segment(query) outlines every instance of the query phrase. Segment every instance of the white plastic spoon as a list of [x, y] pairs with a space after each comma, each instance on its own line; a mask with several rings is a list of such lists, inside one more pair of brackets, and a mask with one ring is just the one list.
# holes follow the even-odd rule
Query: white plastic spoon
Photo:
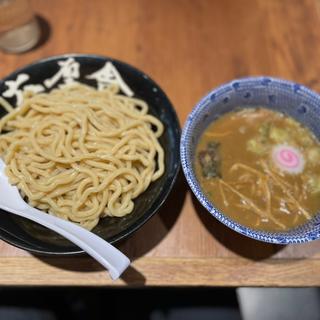
[[116, 248], [104, 240], [93, 233], [75, 224], [54, 216], [45, 213], [28, 205], [21, 197], [17, 187], [11, 186], [5, 173], [5, 163], [0, 158], [0, 208], [6, 211], [31, 220], [40, 224], [56, 232], [75, 244], [86, 252], [101, 264], [109, 271], [110, 275], [113, 280], [117, 279], [130, 264], [130, 260], [121, 252]]

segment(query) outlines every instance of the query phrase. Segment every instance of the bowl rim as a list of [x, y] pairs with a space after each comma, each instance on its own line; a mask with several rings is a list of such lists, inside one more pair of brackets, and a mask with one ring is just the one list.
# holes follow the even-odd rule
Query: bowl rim
[[[140, 75], [153, 85], [169, 104], [171, 115], [174, 120], [175, 124], [173, 128], [174, 133], [173, 138], [178, 145], [181, 137], [181, 126], [175, 109], [172, 102], [162, 88], [147, 74], [143, 71], [127, 63], [113, 57], [96, 54], [78, 53], [65, 53], [42, 58], [22, 66], [0, 79], [0, 85], [21, 73], [29, 69], [48, 62], [52, 62], [57, 60], [71, 58], [86, 58], [114, 62], [124, 67], [132, 70], [135, 74]], [[176, 154], [177, 159], [176, 163], [174, 163], [172, 171], [165, 188], [162, 187], [158, 196], [153, 203], [153, 209], [150, 205], [150, 213], [142, 215], [128, 228], [113, 236], [108, 242], [114, 244], [119, 242], [130, 236], [139, 229], [150, 219], [157, 213], [167, 199], [173, 188], [178, 176], [181, 166], [179, 149]], [[80, 248], [67, 251], [54, 251], [38, 249], [32, 247], [33, 245], [22, 239], [1, 228], [0, 229], [0, 239], [16, 247], [36, 254], [48, 256], [64, 256], [84, 254], [85, 252]]]
[[320, 102], [320, 95], [314, 91], [299, 83], [283, 79], [270, 76], [262, 76], [253, 76], [238, 78], [232, 80], [224, 83], [215, 88], [210, 91], [198, 101], [187, 118], [183, 127], [180, 142], [180, 156], [182, 168], [187, 181], [194, 195], [204, 208], [214, 217], [223, 224], [236, 232], [253, 239], [264, 242], [284, 245], [292, 243], [303, 243], [315, 240], [320, 238], [320, 230], [308, 232], [304, 235], [291, 235], [285, 232], [272, 232], [256, 230], [239, 223], [232, 219], [217, 208], [215, 206], [204, 194], [197, 179], [193, 168], [193, 164], [189, 161], [188, 150], [188, 146], [190, 141], [189, 136], [192, 131], [193, 119], [202, 107], [210, 103], [216, 103], [212, 101], [212, 97], [216, 97], [220, 93], [224, 93], [230, 89], [236, 83], [252, 83], [253, 87], [259, 84], [261, 85], [261, 81], [272, 82], [278, 84], [284, 84], [293, 88], [293, 90], [300, 90], [307, 95]]

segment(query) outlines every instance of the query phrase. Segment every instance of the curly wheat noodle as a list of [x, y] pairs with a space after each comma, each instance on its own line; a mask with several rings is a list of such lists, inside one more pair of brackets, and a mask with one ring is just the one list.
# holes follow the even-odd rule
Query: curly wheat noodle
[[144, 101], [120, 95], [118, 86], [111, 86], [101, 91], [79, 84], [54, 90], [49, 93], [36, 94], [26, 93], [22, 105], [14, 109], [4, 100], [0, 98], [0, 105], [9, 113], [0, 120], [0, 155], [7, 165], [6, 170], [10, 183], [15, 184], [27, 198], [31, 205], [63, 218], [80, 224], [87, 229], [92, 229], [98, 222], [101, 217], [110, 216], [121, 217], [132, 212], [134, 205], [133, 200], [146, 190], [151, 182], [159, 178], [164, 172], [164, 152], [158, 140], [164, 129], [162, 123], [154, 117], [148, 114], [148, 106]]

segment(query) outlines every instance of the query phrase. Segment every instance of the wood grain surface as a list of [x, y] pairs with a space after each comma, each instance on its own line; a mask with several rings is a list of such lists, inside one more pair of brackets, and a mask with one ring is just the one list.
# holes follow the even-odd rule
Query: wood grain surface
[[[320, 3], [316, 0], [166, 0], [120, 0], [63, 0], [49, 1], [33, 0], [32, 4], [42, 25], [44, 36], [39, 46], [30, 52], [18, 55], [0, 53], [0, 77], [4, 77], [17, 68], [38, 59], [52, 55], [72, 52], [93, 53], [114, 57], [127, 62], [141, 69], [155, 79], [168, 95], [176, 109], [182, 124], [197, 101], [206, 93], [218, 85], [235, 78], [250, 75], [269, 75], [297, 81], [320, 92]], [[170, 197], [160, 212], [130, 238], [118, 246], [133, 260], [132, 266], [118, 282], [111, 283], [106, 274], [94, 261], [86, 257], [60, 258], [49, 258], [37, 257], [0, 241], [0, 285], [163, 285], [258, 286], [320, 286], [320, 241], [299, 245], [279, 246], [261, 243], [241, 236], [223, 226], [208, 214], [193, 197], [182, 174]]]

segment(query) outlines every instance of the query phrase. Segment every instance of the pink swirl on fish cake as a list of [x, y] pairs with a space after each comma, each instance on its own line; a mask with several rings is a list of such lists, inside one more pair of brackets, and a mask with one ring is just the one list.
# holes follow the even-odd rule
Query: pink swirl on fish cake
[[285, 145], [279, 145], [275, 147], [274, 146], [272, 153], [272, 158], [273, 162], [277, 165], [278, 168], [285, 172], [293, 174], [297, 174], [302, 172], [303, 171], [305, 162], [302, 154], [298, 149], [291, 146]]

